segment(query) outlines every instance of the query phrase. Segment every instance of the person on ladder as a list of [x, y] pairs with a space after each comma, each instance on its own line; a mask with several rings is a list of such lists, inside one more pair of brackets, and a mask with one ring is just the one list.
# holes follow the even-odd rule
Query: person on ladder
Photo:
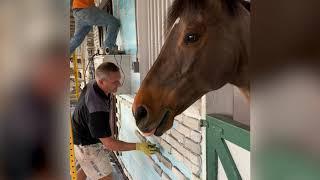
[[115, 45], [120, 26], [120, 21], [113, 16], [95, 6], [94, 0], [73, 0], [72, 4], [72, 8], [73, 14], [75, 21], [75, 31], [73, 36], [70, 41], [70, 54], [72, 54], [77, 47], [81, 44], [85, 37], [90, 31], [93, 25], [103, 26], [106, 33], [105, 35], [104, 46], [106, 53], [111, 54], [124, 54], [124, 51], [119, 51], [116, 43]]
[[104, 62], [97, 67], [95, 79], [87, 84], [84, 88], [80, 96], [72, 117], [72, 129], [74, 144], [74, 150], [76, 159], [80, 165], [80, 169], [77, 173], [77, 180], [84, 180], [88, 177], [93, 180], [112, 180], [112, 167], [106, 150], [115, 151], [128, 151], [137, 150], [141, 151], [147, 155], [151, 155], [158, 151], [157, 147], [153, 144], [145, 142], [141, 143], [133, 143], [125, 142], [112, 138], [111, 118], [110, 114], [112, 106], [111, 94], [117, 92], [117, 88], [121, 86], [120, 80], [121, 76], [119, 69], [116, 65], [110, 62]]

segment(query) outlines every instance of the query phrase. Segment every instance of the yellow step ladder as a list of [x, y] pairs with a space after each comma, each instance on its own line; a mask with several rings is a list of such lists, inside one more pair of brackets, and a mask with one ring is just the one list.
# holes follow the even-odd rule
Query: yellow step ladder
[[[72, 180], [76, 180], [77, 176], [76, 164], [75, 157], [74, 149], [73, 138], [72, 132], [71, 119], [71, 114], [70, 116], [70, 144], [69, 142], [70, 150], [70, 172], [71, 178]], [[78, 65], [77, 58], [75, 53], [73, 53], [74, 76], [75, 80], [75, 91], [76, 97], [78, 100], [79, 96], [79, 89], [78, 72]]]

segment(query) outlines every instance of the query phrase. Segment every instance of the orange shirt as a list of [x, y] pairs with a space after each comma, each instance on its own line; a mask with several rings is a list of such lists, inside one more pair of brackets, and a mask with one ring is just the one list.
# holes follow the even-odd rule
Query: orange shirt
[[90, 7], [95, 5], [95, 4], [94, 0], [73, 0], [73, 2], [72, 9], [79, 8], [85, 8]]

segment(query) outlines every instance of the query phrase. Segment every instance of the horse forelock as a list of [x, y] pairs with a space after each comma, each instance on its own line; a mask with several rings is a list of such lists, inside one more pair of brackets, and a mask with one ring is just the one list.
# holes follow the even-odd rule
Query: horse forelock
[[171, 28], [179, 17], [180, 17], [185, 13], [190, 13], [200, 11], [206, 8], [206, 6], [208, 2], [208, 0], [175, 0], [169, 10], [168, 16], [167, 19], [167, 23], [166, 28], [167, 32], [169, 32]]
[[175, 0], [169, 10], [167, 18], [166, 31], [168, 33], [178, 18], [182, 16], [184, 14], [191, 14], [195, 12], [198, 12], [207, 8], [210, 3], [215, 2], [220, 2], [225, 6], [227, 10], [230, 15], [235, 16], [237, 13], [240, 2], [249, 12], [250, 10], [250, 2], [247, 0]]

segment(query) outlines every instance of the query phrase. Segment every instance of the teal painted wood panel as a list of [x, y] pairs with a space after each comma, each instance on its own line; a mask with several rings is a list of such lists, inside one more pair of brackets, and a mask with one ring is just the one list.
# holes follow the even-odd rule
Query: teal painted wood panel
[[130, 54], [135, 55], [137, 52], [137, 46], [136, 29], [136, 25], [135, 4], [135, 0], [113, 0], [113, 11], [114, 15], [119, 17], [121, 24], [120, 33], [122, 38], [122, 42], [125, 50], [127, 54]]

